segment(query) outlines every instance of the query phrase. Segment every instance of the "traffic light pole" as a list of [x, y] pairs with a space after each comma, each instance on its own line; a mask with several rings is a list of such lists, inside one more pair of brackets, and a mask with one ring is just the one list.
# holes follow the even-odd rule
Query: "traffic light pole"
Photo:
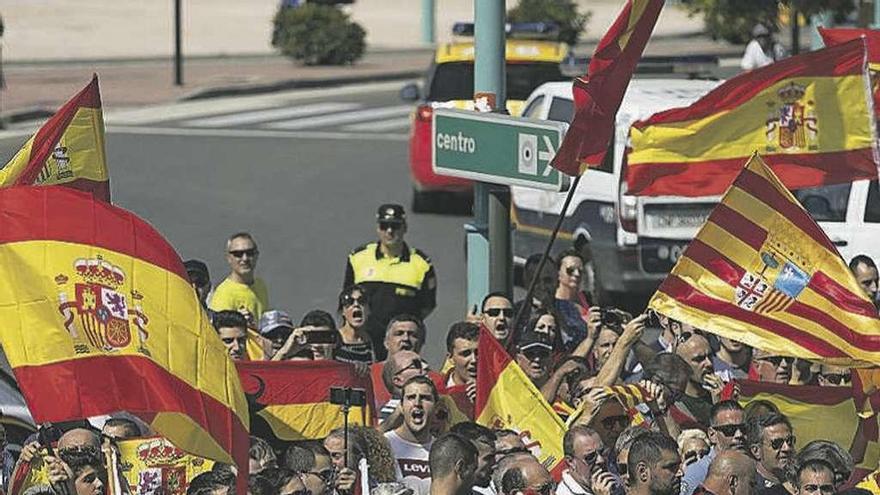
[[433, 44], [435, 41], [435, 36], [434, 32], [435, 26], [435, 0], [421, 0], [422, 10], [421, 20], [422, 24], [422, 41], [426, 44]]
[[175, 85], [179, 86], [183, 85], [182, 56], [182, 6], [181, 4], [182, 0], [174, 0], [174, 28], [175, 42], [174, 65], [174, 80]]
[[[475, 56], [474, 97], [479, 106], [488, 107], [497, 112], [505, 112], [506, 104], [505, 71], [505, 0], [480, 0], [475, 3]], [[488, 287], [488, 291], [500, 291], [510, 294], [512, 287], [512, 259], [509, 208], [509, 192], [507, 186], [497, 186], [484, 183], [477, 183], [474, 190], [474, 222], [477, 229], [488, 233], [488, 259], [474, 260], [475, 264], [481, 262], [488, 268]], [[487, 287], [474, 280], [469, 286], [469, 303], [477, 302], [470, 287]]]

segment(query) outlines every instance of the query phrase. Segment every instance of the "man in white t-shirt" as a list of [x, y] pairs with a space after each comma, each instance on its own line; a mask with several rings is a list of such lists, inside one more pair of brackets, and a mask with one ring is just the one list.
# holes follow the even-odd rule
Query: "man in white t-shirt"
[[434, 408], [438, 400], [438, 395], [435, 385], [427, 376], [419, 375], [410, 378], [403, 384], [399, 409], [404, 421], [401, 425], [385, 434], [396, 459], [396, 478], [413, 490], [416, 495], [429, 495], [430, 491], [431, 475], [429, 463], [429, 454], [434, 438], [430, 431]]

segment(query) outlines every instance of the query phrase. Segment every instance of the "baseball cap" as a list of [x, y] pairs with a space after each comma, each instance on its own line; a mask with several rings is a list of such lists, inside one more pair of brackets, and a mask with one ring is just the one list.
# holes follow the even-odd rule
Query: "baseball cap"
[[188, 276], [192, 279], [196, 276], [203, 276], [206, 280], [210, 280], [209, 272], [207, 265], [203, 262], [199, 260], [195, 259], [191, 259], [184, 262], [184, 266], [187, 272]]
[[403, 206], [396, 204], [382, 204], [377, 210], [377, 222], [389, 222], [404, 223], [406, 220], [406, 215]]
[[278, 328], [295, 328], [291, 318], [288, 313], [280, 310], [271, 310], [263, 313], [260, 319], [260, 334], [265, 335]]
[[552, 351], [552, 345], [549, 338], [545, 333], [530, 331], [526, 331], [519, 337], [517, 344], [517, 350], [524, 351], [529, 349], [542, 348], [548, 351]]

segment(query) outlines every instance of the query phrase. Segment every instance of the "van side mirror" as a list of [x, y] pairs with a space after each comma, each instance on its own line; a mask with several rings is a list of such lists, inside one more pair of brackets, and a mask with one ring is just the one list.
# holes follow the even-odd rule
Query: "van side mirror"
[[405, 101], [415, 101], [419, 100], [420, 96], [420, 91], [418, 85], [415, 83], [409, 83], [402, 87], [399, 93], [400, 98]]

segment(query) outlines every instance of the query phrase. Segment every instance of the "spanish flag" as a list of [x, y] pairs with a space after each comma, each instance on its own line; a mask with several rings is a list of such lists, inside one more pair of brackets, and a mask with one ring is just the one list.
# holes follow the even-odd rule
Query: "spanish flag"
[[586, 168], [599, 166], [603, 161], [615, 128], [615, 119], [628, 85], [664, 4], [664, 0], [628, 0], [620, 14], [598, 45], [590, 61], [587, 74], [574, 80], [573, 91], [576, 112], [562, 144], [550, 165], [565, 173], [573, 176], [582, 174]]
[[286, 441], [292, 441], [324, 438], [334, 429], [343, 426], [344, 419], [341, 407], [330, 403], [330, 387], [348, 387], [366, 390], [367, 407], [352, 407], [349, 412], [349, 423], [370, 426], [374, 423], [372, 384], [369, 376], [357, 376], [352, 365], [333, 361], [305, 361], [271, 362], [243, 361], [236, 364], [251, 410], [251, 430], [255, 435]]
[[[185, 495], [192, 479], [203, 472], [210, 471], [214, 464], [213, 461], [184, 452], [163, 437], [147, 437], [115, 441], [116, 451], [111, 453], [111, 464], [114, 469], [110, 469], [110, 495], [136, 494], [141, 495], [160, 493], [172, 495]], [[118, 480], [116, 473], [122, 474]]]
[[820, 27], [818, 30], [826, 46], [831, 46], [862, 38], [866, 41], [867, 47], [868, 66], [871, 79], [871, 89], [873, 94], [875, 115], [880, 109], [880, 31], [872, 29], [850, 28], [824, 28]]
[[32, 136], [12, 159], [0, 171], [0, 187], [23, 185], [46, 185], [61, 184], [94, 194], [96, 198], [110, 202], [109, 178], [105, 156], [103, 115], [97, 75], [93, 76], [92, 81], [79, 93], [70, 100]]
[[756, 154], [746, 165], [650, 301], [649, 307], [667, 316], [772, 353], [849, 366], [880, 362], [880, 320], [874, 307], [826, 235], [762, 160]]
[[180, 448], [199, 456], [229, 463], [236, 461], [246, 474], [249, 443], [247, 404], [234, 366], [193, 291], [179, 256], [158, 232], [134, 214], [95, 199], [91, 195], [60, 186], [0, 188], [0, 312], [0, 339], [35, 422], [59, 422], [122, 411], [137, 415]]
[[690, 106], [661, 112], [633, 124], [630, 131], [632, 149], [628, 156], [627, 181], [629, 194], [696, 196], [722, 195], [740, 171], [742, 162], [754, 153], [760, 153], [788, 188], [794, 189], [877, 178], [878, 172], [874, 111], [866, 62], [866, 47], [861, 39], [814, 52], [789, 58], [762, 68], [744, 73], [727, 81]]
[[541, 462], [558, 477], [563, 455], [562, 440], [566, 430], [562, 421], [524, 372], [510, 357], [499, 342], [483, 327], [481, 327], [478, 345], [479, 350], [477, 372], [477, 394], [475, 406], [476, 422], [493, 429], [512, 429], [519, 432], [527, 446], [537, 459]]

